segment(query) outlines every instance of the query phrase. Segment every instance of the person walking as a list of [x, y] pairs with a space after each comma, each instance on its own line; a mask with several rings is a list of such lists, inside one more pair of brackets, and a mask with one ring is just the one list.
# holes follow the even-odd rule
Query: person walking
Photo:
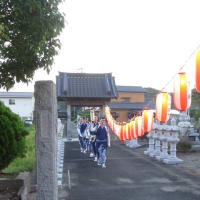
[[77, 126], [77, 130], [78, 136], [80, 147], [80, 151], [83, 152], [83, 147], [82, 149], [83, 145], [83, 141], [82, 136], [80, 129], [83, 122], [83, 118], [81, 117], [78, 122]]
[[82, 149], [82, 151], [80, 152], [86, 153], [87, 149], [86, 151], [86, 127], [87, 129], [86, 119], [87, 118], [83, 117], [82, 124], [80, 126], [80, 142]]
[[97, 130], [100, 125], [98, 121], [98, 117], [96, 116], [95, 115], [94, 120], [91, 124], [90, 129], [90, 145], [91, 143], [90, 148], [90, 153], [89, 157], [91, 158], [95, 157], [94, 160], [95, 161], [97, 161], [97, 157], [96, 144], [96, 134]]
[[101, 119], [100, 124], [101, 125], [97, 128], [96, 137], [96, 144], [97, 156], [98, 160], [97, 164], [102, 166], [102, 168], [106, 168], [106, 164], [107, 156], [107, 147], [110, 147], [110, 137], [109, 130], [106, 126], [106, 122], [105, 119]]

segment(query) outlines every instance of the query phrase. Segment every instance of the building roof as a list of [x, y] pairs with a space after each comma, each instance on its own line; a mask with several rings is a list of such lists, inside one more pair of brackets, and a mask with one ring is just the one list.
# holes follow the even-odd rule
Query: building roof
[[118, 96], [117, 89], [115, 84], [115, 80], [111, 73], [99, 74], [93, 73], [95, 74], [89, 73], [65, 73], [61, 72], [60, 71], [59, 76], [56, 77], [57, 89], [57, 97], [60, 98], [91, 98], [89, 99], [96, 98], [106, 98], [108, 99], [113, 98], [117, 98]]
[[127, 92], [142, 93], [146, 93], [147, 92], [143, 87], [139, 86], [117, 86], [117, 91], [120, 92]]
[[112, 102], [107, 105], [112, 109], [117, 109], [130, 110], [134, 109], [139, 110], [143, 109], [145, 107], [145, 103], [133, 103], [117, 102]]
[[151, 109], [155, 109], [155, 102], [153, 101], [147, 101], [143, 102], [132, 103], [122, 102], [111, 102], [107, 105], [112, 109], [127, 110], [142, 110], [146, 107], [150, 108]]
[[0, 92], [0, 98], [32, 98], [33, 97], [33, 93], [31, 92]]

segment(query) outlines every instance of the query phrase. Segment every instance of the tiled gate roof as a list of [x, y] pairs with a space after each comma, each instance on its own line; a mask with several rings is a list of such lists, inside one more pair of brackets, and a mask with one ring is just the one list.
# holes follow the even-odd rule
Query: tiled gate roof
[[100, 74], [92, 73], [69, 73], [61, 72], [60, 71], [59, 76], [56, 77], [57, 89], [57, 97], [60, 98], [66, 98], [70, 99], [75, 98], [106, 98], [104, 99], [117, 98], [118, 94], [117, 89], [115, 84], [115, 80], [111, 73]]

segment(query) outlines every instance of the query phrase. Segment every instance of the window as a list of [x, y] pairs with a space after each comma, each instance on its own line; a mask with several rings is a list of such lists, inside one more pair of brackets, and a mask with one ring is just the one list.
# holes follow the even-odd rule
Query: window
[[9, 99], [9, 105], [15, 105], [15, 99]]
[[130, 102], [130, 97], [122, 97], [121, 100], [123, 102]]

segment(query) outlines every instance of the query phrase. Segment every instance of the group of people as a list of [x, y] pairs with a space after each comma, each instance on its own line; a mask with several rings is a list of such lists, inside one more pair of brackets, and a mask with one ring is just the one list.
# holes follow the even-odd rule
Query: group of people
[[110, 147], [110, 138], [109, 129], [107, 125], [106, 124], [106, 120], [102, 118], [99, 123], [98, 116], [94, 116], [94, 121], [89, 122], [87, 118], [83, 117], [79, 119], [79, 121], [77, 125], [77, 129], [80, 146], [80, 151], [83, 153], [89, 153], [89, 157], [98, 163], [96, 164], [103, 167], [101, 168], [106, 168], [106, 160], [107, 156], [106, 155], [107, 151], [107, 147]]

